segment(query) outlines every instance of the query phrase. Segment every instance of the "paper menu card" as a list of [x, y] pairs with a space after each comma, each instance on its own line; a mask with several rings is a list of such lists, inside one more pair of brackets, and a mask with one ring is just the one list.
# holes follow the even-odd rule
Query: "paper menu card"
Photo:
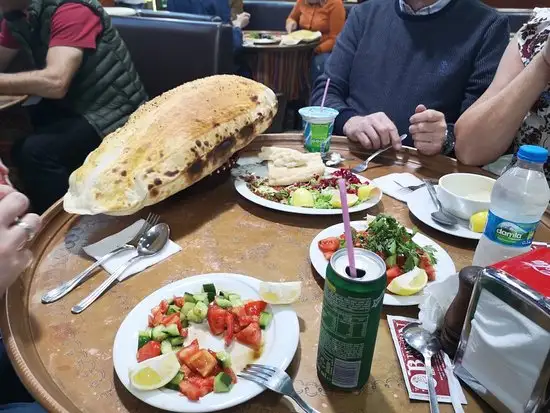
[[[410, 323], [419, 321], [411, 318], [394, 316], [387, 315], [387, 319], [394, 346], [396, 350], [410, 400], [418, 400], [429, 401], [428, 390], [428, 386], [426, 378], [425, 366], [422, 355], [421, 355], [407, 345], [403, 337], [402, 332], [403, 328]], [[432, 358], [432, 365], [434, 372], [434, 377], [436, 384], [436, 390], [439, 402], [447, 403], [451, 403], [449, 383], [447, 378], [445, 361], [440, 353]], [[453, 391], [456, 391], [462, 404], [467, 404], [463, 391], [459, 384], [455, 384]]]

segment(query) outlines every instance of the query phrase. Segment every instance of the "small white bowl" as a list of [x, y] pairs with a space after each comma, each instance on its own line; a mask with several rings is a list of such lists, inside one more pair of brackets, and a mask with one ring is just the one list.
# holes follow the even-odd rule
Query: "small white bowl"
[[486, 176], [464, 173], [454, 173], [443, 176], [439, 180], [439, 184], [437, 188], [437, 195], [440, 202], [445, 210], [460, 218], [469, 220], [472, 215], [478, 212], [488, 210], [490, 205], [490, 196], [495, 180]]

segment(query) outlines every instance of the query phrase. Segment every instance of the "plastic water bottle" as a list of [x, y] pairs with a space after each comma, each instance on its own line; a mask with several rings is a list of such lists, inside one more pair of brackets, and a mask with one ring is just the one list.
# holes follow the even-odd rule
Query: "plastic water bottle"
[[543, 166], [548, 157], [548, 150], [539, 146], [525, 145], [520, 147], [517, 155], [518, 161], [496, 181], [491, 194], [491, 202], [487, 225], [475, 252], [473, 264], [479, 266], [484, 267], [529, 251], [537, 227], [548, 205], [550, 198], [550, 189], [543, 170]]

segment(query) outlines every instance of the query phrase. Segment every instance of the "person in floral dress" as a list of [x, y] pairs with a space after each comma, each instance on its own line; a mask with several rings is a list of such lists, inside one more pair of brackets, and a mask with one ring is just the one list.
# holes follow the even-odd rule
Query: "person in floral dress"
[[[485, 93], [460, 117], [455, 126], [456, 145], [455, 152], [458, 160], [467, 165], [484, 165], [495, 161], [504, 154], [516, 153], [520, 146], [526, 144], [543, 146], [550, 150], [550, 46], [548, 39], [550, 32], [550, 8], [535, 8], [530, 19], [518, 32], [505, 51], [494, 79]], [[546, 176], [550, 183], [550, 165], [547, 161], [544, 167]]]

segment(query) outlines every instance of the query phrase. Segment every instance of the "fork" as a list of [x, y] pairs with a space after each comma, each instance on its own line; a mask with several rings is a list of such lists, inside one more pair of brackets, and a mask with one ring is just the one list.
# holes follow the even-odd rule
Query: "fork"
[[85, 281], [95, 269], [108, 260], [121, 252], [137, 248], [138, 242], [142, 235], [159, 222], [161, 216], [151, 213], [149, 213], [144, 223], [133, 239], [100, 258], [82, 272], [71, 279], [61, 284], [57, 287], [46, 293], [42, 296], [41, 300], [43, 304], [53, 303], [63, 297]]
[[[350, 170], [354, 173], [361, 173], [367, 170], [370, 161], [371, 161], [380, 154], [393, 147], [390, 145], [377, 151], [365, 160], [364, 162], [353, 168]], [[400, 136], [400, 138], [401, 142], [405, 140], [408, 134], [404, 134]]]
[[286, 395], [292, 399], [307, 413], [319, 413], [318, 411], [310, 407], [296, 392], [293, 386], [292, 381], [288, 374], [282, 370], [277, 368], [260, 364], [249, 364], [238, 376], [242, 378], [253, 382], [280, 394]]
[[405, 186], [394, 180], [394, 183], [398, 185], [401, 189], [402, 190], [416, 191], [416, 190], [421, 188], [425, 186], [426, 184], [424, 183], [416, 185], [406, 186]]

